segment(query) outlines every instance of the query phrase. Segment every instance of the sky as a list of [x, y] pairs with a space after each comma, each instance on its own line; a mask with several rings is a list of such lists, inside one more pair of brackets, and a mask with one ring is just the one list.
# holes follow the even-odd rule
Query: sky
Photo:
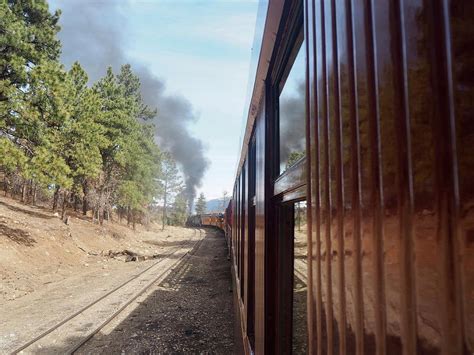
[[[94, 51], [86, 44], [81, 43], [81, 34], [93, 27], [97, 34], [97, 45], [106, 46], [112, 66], [115, 59], [143, 67], [143, 75], [154, 76], [163, 88], [165, 97], [178, 100], [190, 112], [185, 114], [191, 116], [177, 129], [188, 131], [191, 136], [202, 142], [204, 158], [209, 162], [202, 178], [201, 185], [197, 184], [197, 194], [203, 192], [208, 200], [221, 197], [224, 190], [231, 193], [240, 149], [240, 138], [242, 134], [249, 72], [249, 68], [258, 4], [256, 0], [80, 0], [75, 7], [71, 0], [50, 0], [51, 9], [63, 8], [64, 14], [60, 23], [67, 37], [63, 35], [63, 58], [67, 67], [76, 56], [88, 72], [94, 70]], [[115, 54], [115, 46], [107, 47], [107, 41], [120, 41], [119, 53]], [[82, 21], [84, 30], [78, 30], [77, 21]], [[85, 8], [94, 10], [93, 17]], [[188, 153], [193, 157], [193, 145]], [[101, 21], [98, 27], [92, 21]], [[174, 142], [183, 146], [187, 142]], [[114, 32], [121, 32], [118, 37]], [[75, 16], [86, 16], [81, 19]]]

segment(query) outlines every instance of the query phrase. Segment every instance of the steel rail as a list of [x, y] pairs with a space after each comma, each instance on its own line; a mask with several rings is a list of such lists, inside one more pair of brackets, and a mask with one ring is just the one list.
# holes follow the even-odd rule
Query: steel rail
[[[116, 311], [84, 338], [68, 350], [67, 349], [66, 354], [73, 354], [83, 346], [90, 340], [102, 329], [120, 314], [124, 310], [139, 297], [148, 290], [151, 286], [157, 282], [166, 275], [172, 269], [185, 258], [195, 254], [190, 254], [197, 245], [199, 247], [203, 240], [200, 238], [194, 245], [192, 249], [188, 252], [180, 257], [149, 283], [143, 287], [140, 291], [133, 296]], [[201, 229], [200, 234], [201, 236]]]
[[[141, 271], [129, 279], [108, 292], [96, 299], [61, 321], [53, 326], [44, 331], [26, 343], [15, 349], [11, 354], [17, 354], [29, 347], [57, 329], [66, 323], [75, 318], [82, 313], [96, 304], [103, 300], [107, 297], [121, 289], [151, 269], [164, 261], [168, 257], [172, 255], [182, 248], [186, 243], [185, 241], [177, 246], [172, 251], [168, 253], [162, 258], [158, 261], [154, 263], [150, 266]], [[201, 236], [201, 230], [199, 230], [200, 234]], [[196, 228], [194, 232], [196, 234]]]

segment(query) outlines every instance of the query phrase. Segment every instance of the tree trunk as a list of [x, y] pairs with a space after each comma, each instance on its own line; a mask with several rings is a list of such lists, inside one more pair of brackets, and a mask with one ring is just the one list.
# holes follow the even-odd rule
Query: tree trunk
[[136, 216], [135, 209], [132, 213], [133, 231], [134, 229], [135, 231], [136, 225]]
[[27, 189], [27, 185], [26, 181], [23, 181], [21, 191], [21, 201], [22, 203], [26, 203], [27, 201], [26, 202]]
[[103, 225], [103, 221], [104, 205], [103, 200], [104, 192], [102, 187], [100, 190], [98, 201], [99, 201], [99, 203], [97, 213], [97, 218], [99, 222], [100, 225]]
[[32, 202], [33, 188], [33, 182], [30, 178], [30, 180], [28, 180], [27, 199], [28, 203], [30, 203]]
[[86, 180], [83, 184], [83, 194], [82, 205], [83, 215], [87, 215], [88, 207], [87, 202], [88, 186], [87, 182]]
[[65, 216], [66, 207], [67, 197], [68, 197], [67, 192], [63, 192], [62, 211], [61, 209], [61, 219], [64, 220]]
[[53, 211], [55, 211], [57, 207], [58, 203], [59, 196], [60, 186], [57, 186], [55, 190], [54, 196], [53, 199]]
[[73, 196], [74, 206], [74, 211], [76, 212], [78, 211], [79, 199], [76, 193], [75, 192]]
[[4, 188], [4, 192], [6, 198], [8, 191], [8, 180], [7, 175], [5, 172], [3, 182], [4, 186], [3, 186]]
[[88, 207], [87, 201], [87, 197], [88, 196], [84, 195], [82, 201], [82, 211], [83, 215], [87, 215]]
[[37, 190], [37, 186], [34, 182], [33, 186], [32, 199], [32, 205], [35, 206], [36, 204], [36, 198]]
[[127, 206], [127, 226], [129, 226], [131, 222], [131, 213], [130, 208], [131, 207]]
[[149, 208], [147, 208], [144, 213], [145, 223], [146, 228], [147, 226], [147, 231], [150, 223], [150, 213], [148, 209]]
[[167, 181], [165, 181], [164, 192], [164, 201], [163, 208], [162, 225], [162, 230], [164, 230], [165, 226], [166, 217], [167, 201]]

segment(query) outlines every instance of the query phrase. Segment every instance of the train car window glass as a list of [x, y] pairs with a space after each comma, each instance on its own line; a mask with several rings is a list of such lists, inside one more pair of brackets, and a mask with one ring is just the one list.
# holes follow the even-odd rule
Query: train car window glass
[[292, 332], [292, 350], [293, 354], [304, 354], [307, 350], [307, 296], [307, 244], [306, 204], [306, 200], [294, 204], [294, 220], [293, 277]]
[[298, 161], [305, 156], [305, 93], [306, 61], [302, 35], [300, 35], [297, 40], [290, 56], [288, 65], [287, 76], [281, 79], [279, 85], [280, 90], [279, 101], [279, 110], [278, 114], [279, 120], [279, 163], [280, 175], [284, 172]]
[[241, 178], [240, 175], [238, 179], [237, 190], [237, 202], [236, 217], [237, 221], [236, 226], [236, 251], [235, 249], [236, 258], [235, 262], [237, 267], [237, 277], [240, 281], [240, 272], [241, 274], [240, 265], [240, 250], [241, 218], [240, 220], [241, 212], [241, 198], [240, 194], [241, 188]]
[[240, 293], [243, 300], [244, 296], [244, 289], [245, 275], [246, 271], [244, 267], [245, 263], [245, 247], [246, 243], [245, 238], [246, 232], [245, 234], [246, 226], [245, 220], [246, 214], [246, 207], [245, 203], [246, 199], [246, 175], [245, 162], [242, 169], [241, 178], [242, 189], [241, 187], [241, 224], [240, 259], [240, 269], [241, 273], [240, 284], [241, 288], [240, 289]]
[[252, 350], [255, 348], [255, 221], [256, 215], [255, 206], [256, 184], [256, 144], [255, 135], [252, 137], [249, 152], [248, 177], [248, 195], [247, 199], [248, 217], [248, 276], [247, 281], [248, 285], [247, 306], [247, 332]]

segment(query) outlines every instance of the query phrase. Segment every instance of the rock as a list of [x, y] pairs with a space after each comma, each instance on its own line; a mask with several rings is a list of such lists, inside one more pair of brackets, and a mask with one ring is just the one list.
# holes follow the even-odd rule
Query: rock
[[60, 213], [56, 212], [53, 214], [55, 217], [59, 217], [59, 214]]

